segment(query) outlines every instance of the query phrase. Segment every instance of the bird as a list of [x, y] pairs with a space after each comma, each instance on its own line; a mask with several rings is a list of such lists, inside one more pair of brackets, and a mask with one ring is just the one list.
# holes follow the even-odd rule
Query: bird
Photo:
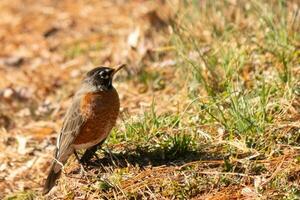
[[[42, 193], [45, 195], [55, 186], [57, 180], [61, 174], [63, 165], [67, 162], [68, 159], [73, 153], [80, 164], [87, 163], [106, 139], [115, 124], [119, 114], [120, 102], [118, 93], [112, 84], [114, 75], [121, 69], [125, 67], [125, 64], [121, 64], [116, 68], [105, 67], [103, 66], [95, 68], [86, 73], [77, 92], [74, 95], [72, 102], [65, 115], [61, 129], [58, 135], [53, 160], [48, 175], [46, 179]], [[85, 149], [85, 152], [80, 159], [76, 150]]]

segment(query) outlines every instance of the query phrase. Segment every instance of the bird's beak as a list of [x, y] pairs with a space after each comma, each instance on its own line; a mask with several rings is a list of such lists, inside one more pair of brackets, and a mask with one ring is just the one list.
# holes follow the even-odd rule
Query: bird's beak
[[113, 77], [118, 71], [127, 66], [125, 65], [127, 64], [120, 64], [120, 66], [119, 64], [113, 72], [111, 76]]

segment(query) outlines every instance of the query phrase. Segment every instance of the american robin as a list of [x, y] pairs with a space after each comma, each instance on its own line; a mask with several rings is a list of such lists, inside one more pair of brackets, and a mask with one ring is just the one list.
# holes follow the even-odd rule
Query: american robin
[[[73, 153], [80, 162], [84, 162], [90, 159], [96, 151], [99, 146], [104, 142], [116, 122], [119, 112], [120, 105], [118, 93], [113, 86], [112, 83], [113, 76], [126, 65], [120, 65], [115, 69], [104, 67], [97, 67], [88, 72], [82, 82], [80, 88], [73, 98], [73, 101], [65, 116], [62, 127], [57, 139], [57, 143], [53, 162], [44, 186], [43, 193], [46, 194], [50, 191], [55, 184], [56, 180], [60, 177], [62, 167]], [[81, 158], [80, 160], [76, 152], [79, 149], [87, 149]]]

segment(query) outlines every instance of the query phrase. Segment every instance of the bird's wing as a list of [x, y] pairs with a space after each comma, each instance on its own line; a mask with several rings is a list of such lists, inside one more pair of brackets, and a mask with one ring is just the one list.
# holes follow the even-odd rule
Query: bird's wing
[[66, 159], [68, 159], [63, 157], [67, 157], [73, 152], [69, 152], [72, 150], [70, 147], [72, 143], [73, 143], [80, 131], [82, 127], [86, 121], [85, 117], [81, 114], [80, 109], [81, 97], [82, 96], [78, 95], [74, 97], [72, 104], [69, 108], [65, 116], [61, 131], [60, 132], [59, 136], [57, 139], [57, 145], [56, 150], [55, 157], [58, 161], [62, 161]]

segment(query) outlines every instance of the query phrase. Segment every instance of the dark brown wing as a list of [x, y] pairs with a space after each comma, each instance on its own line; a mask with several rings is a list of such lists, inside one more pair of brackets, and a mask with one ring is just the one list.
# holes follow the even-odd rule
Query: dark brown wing
[[73, 152], [71, 145], [74, 141], [76, 137], [79, 133], [83, 124], [85, 123], [85, 118], [81, 115], [80, 111], [81, 95], [75, 95], [72, 104], [69, 108], [65, 116], [64, 122], [58, 138], [57, 139], [57, 144], [54, 162], [53, 160], [51, 168], [45, 183], [43, 192], [44, 194], [48, 193], [55, 184], [55, 181], [60, 177], [62, 165], [66, 162], [69, 157]]
[[79, 133], [82, 127], [86, 120], [80, 111], [81, 95], [78, 95], [74, 97], [72, 104], [69, 108], [65, 116], [61, 131], [60, 132], [59, 136], [57, 139], [57, 147], [55, 157], [60, 161], [64, 160], [65, 158], [63, 157], [67, 156], [68, 157], [72, 150], [70, 146], [74, 141]]

